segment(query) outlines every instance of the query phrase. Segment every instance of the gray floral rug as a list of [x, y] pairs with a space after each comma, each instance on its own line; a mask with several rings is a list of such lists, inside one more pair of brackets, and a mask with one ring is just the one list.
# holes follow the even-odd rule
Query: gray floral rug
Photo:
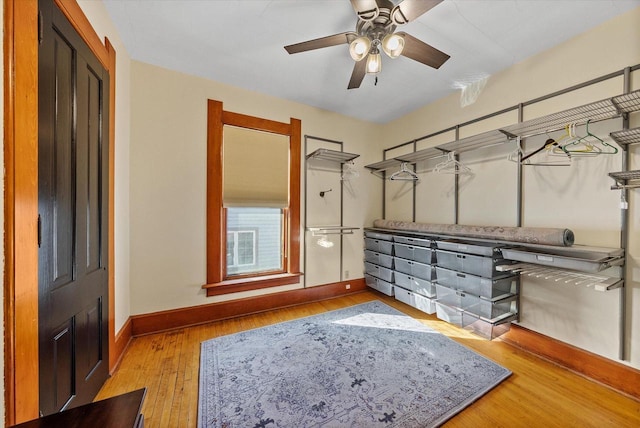
[[424, 427], [438, 426], [476, 400], [509, 376], [511, 372], [378, 300], [348, 308], [205, 341], [201, 347], [198, 427], [276, 428], [339, 427]]

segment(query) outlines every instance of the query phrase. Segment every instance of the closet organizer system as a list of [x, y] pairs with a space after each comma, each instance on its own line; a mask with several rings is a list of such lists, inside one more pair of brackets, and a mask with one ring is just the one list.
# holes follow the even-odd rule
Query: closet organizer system
[[[344, 183], [358, 175], [352, 162], [361, 155], [344, 152], [342, 142], [324, 138], [305, 135], [305, 167], [304, 171], [305, 189], [305, 195], [304, 199], [305, 209], [304, 225], [305, 231], [310, 233], [312, 237], [318, 237], [321, 243], [331, 244], [325, 238], [331, 235], [339, 235], [339, 252], [340, 264], [339, 269], [340, 281], [343, 281], [343, 235], [352, 235], [359, 227], [344, 226], [344, 211], [343, 207]], [[309, 177], [308, 170], [313, 169], [339, 174], [340, 183], [338, 188], [340, 204], [339, 217], [338, 221], [334, 224], [323, 225], [309, 224], [309, 198], [324, 198], [329, 192], [334, 192], [334, 188], [330, 187], [317, 193], [309, 194]], [[320, 144], [333, 147], [340, 150], [329, 149], [321, 147], [308, 154], [308, 147], [311, 140], [315, 140]], [[305, 239], [304, 266], [307, 273], [307, 263], [308, 245], [314, 243], [309, 239]], [[307, 279], [305, 275], [305, 288], [307, 285]]]
[[[507, 290], [507, 286], [489, 289], [489, 294], [471, 293], [472, 298], [480, 298], [483, 304], [492, 304], [490, 313], [481, 314], [464, 300], [468, 291], [465, 285], [453, 282], [438, 273], [451, 268], [447, 261], [441, 262], [438, 256], [450, 240], [459, 241], [458, 255], [480, 255], [468, 250], [475, 245], [491, 250], [483, 256], [501, 260], [493, 263], [489, 277], [493, 282], [500, 273], [532, 276], [545, 280], [587, 286], [601, 292], [620, 288], [620, 340], [619, 359], [625, 359], [626, 298], [624, 290], [625, 268], [608, 268], [625, 265], [628, 236], [628, 190], [640, 186], [640, 170], [629, 170], [629, 146], [640, 143], [640, 128], [629, 129], [629, 114], [640, 110], [640, 90], [631, 91], [631, 73], [640, 69], [639, 64], [479, 118], [384, 150], [384, 158], [388, 151], [412, 144], [414, 152], [364, 166], [372, 173], [384, 179], [413, 180], [413, 217], [415, 221], [415, 182], [419, 177], [414, 173], [419, 163], [440, 158], [446, 158], [439, 165], [456, 173], [454, 183], [454, 223], [458, 224], [458, 173], [464, 173], [464, 166], [458, 162], [458, 154], [502, 144], [516, 144], [516, 151], [509, 158], [517, 163], [517, 196], [516, 227], [522, 226], [523, 200], [522, 167], [536, 164], [521, 151], [521, 140], [565, 129], [569, 132], [574, 124], [587, 125], [594, 122], [622, 117], [622, 129], [609, 135], [618, 146], [608, 145], [604, 150], [622, 150], [622, 170], [608, 173], [614, 181], [611, 190], [621, 190], [621, 219], [620, 248], [601, 248], [581, 246], [560, 247], [442, 235], [375, 228], [365, 228], [365, 250], [380, 253], [377, 264], [372, 253], [365, 257], [365, 271], [369, 285], [429, 313], [435, 312], [441, 317], [463, 326], [470, 326], [479, 314], [482, 327], [471, 326], [486, 337], [492, 338], [508, 329], [508, 323], [517, 318], [519, 286], [512, 281], [508, 294], [512, 295], [509, 305], [496, 305], [493, 296], [498, 290]], [[623, 76], [623, 94], [527, 121], [522, 120], [524, 107], [620, 76]], [[519, 123], [462, 139], [458, 138], [460, 128], [511, 111], [518, 111]], [[406, 283], [402, 266], [406, 261], [417, 262], [431, 261], [431, 269], [413, 276], [413, 284]], [[456, 138], [452, 142], [416, 151], [417, 142], [454, 130]], [[418, 240], [426, 258], [412, 258], [400, 247], [408, 236]], [[572, 157], [561, 145], [547, 141], [542, 150]], [[581, 150], [602, 150], [582, 146]], [[458, 270], [459, 274], [466, 275], [465, 270]], [[481, 315], [500, 315], [493, 318]], [[383, 192], [383, 218], [385, 196]]]

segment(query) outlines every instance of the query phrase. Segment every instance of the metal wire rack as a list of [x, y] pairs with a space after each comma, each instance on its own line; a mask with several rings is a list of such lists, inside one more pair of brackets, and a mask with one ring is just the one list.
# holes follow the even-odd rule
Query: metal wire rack
[[389, 169], [398, 167], [405, 161], [395, 158], [390, 159], [371, 164], [364, 166], [371, 171], [371, 173], [380, 177], [384, 177], [384, 172]]
[[522, 276], [527, 276], [561, 284], [590, 287], [597, 291], [607, 291], [622, 287], [623, 280], [616, 278], [599, 276], [561, 269], [548, 267], [529, 263], [519, 263], [515, 264], [498, 266], [497, 269], [506, 272], [518, 273]]
[[307, 155], [306, 159], [313, 159], [329, 161], [344, 163], [348, 162], [360, 156], [359, 154], [355, 154], [322, 148], [320, 148]]
[[616, 181], [615, 185], [610, 188], [613, 190], [632, 188], [636, 188], [640, 187], [640, 170], [634, 170], [630, 171], [612, 172], [608, 174], [611, 177]]
[[619, 131], [610, 133], [611, 138], [619, 145], [624, 148], [626, 146], [640, 143], [640, 127], [637, 128]]
[[[450, 152], [461, 153], [508, 142], [518, 137], [525, 138], [563, 129], [568, 123], [585, 123], [589, 120], [593, 122], [619, 117], [623, 114], [640, 111], [640, 89], [630, 93], [617, 96], [526, 121], [496, 130], [486, 132], [441, 145], [417, 151], [411, 154], [399, 156], [394, 164], [388, 164], [391, 160], [365, 166], [375, 171], [381, 171], [380, 164], [396, 166], [401, 162], [414, 163], [431, 159], [437, 157], [443, 152]], [[637, 129], [622, 132], [634, 135], [634, 144], [639, 138]]]

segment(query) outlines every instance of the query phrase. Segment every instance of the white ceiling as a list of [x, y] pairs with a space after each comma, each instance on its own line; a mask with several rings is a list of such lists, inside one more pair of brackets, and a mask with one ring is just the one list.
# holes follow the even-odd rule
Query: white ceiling
[[374, 76], [367, 75], [359, 89], [346, 90], [354, 64], [346, 44], [292, 55], [284, 50], [283, 46], [355, 29], [356, 15], [348, 0], [103, 0], [132, 59], [313, 106], [372, 122], [385, 123], [456, 91], [459, 85], [496, 73], [537, 53], [548, 49], [624, 12], [640, 6], [640, 0], [446, 0], [416, 20], [398, 28], [452, 56], [440, 69], [436, 70], [405, 57], [393, 60], [383, 55], [383, 68], [374, 87]]

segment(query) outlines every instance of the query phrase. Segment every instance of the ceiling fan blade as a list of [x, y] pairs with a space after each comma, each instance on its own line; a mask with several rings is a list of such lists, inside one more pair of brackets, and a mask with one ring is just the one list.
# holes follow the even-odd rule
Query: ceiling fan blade
[[351, 0], [352, 6], [359, 18], [365, 21], [370, 21], [376, 18], [379, 13], [379, 9], [376, 0]]
[[365, 76], [366, 72], [366, 60], [356, 61], [355, 63], [353, 71], [349, 82], [348, 89], [352, 89], [359, 88]]
[[392, 9], [391, 16], [392, 21], [396, 24], [399, 25], [405, 24], [417, 18], [443, 1], [441, 0], [404, 0]]
[[405, 44], [403, 49], [401, 55], [422, 63], [426, 65], [437, 69], [449, 59], [449, 55], [439, 50], [404, 32], [398, 32], [397, 34], [401, 35], [404, 39]]
[[311, 40], [290, 45], [284, 47], [289, 54], [293, 54], [313, 50], [337, 45], [350, 43], [357, 35], [352, 32], [346, 32]]

